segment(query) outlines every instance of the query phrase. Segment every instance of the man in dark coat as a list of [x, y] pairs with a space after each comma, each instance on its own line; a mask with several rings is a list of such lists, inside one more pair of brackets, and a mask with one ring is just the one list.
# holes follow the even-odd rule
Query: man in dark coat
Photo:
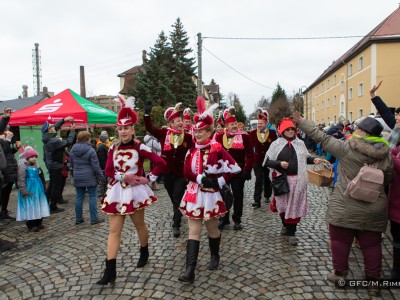
[[46, 121], [42, 127], [41, 131], [42, 133], [42, 141], [44, 145], [44, 157], [45, 163], [50, 175], [50, 179], [46, 194], [50, 204], [50, 209], [51, 213], [57, 213], [65, 210], [57, 207], [57, 200], [62, 198], [63, 175], [62, 173], [64, 165], [64, 152], [66, 147], [72, 145], [75, 139], [75, 125], [71, 124], [71, 130], [67, 139], [68, 140], [62, 140], [57, 137], [57, 132], [65, 122], [73, 122], [73, 117], [69, 117], [62, 119], [53, 125]]
[[260, 108], [258, 116], [258, 123], [257, 128], [250, 132], [250, 137], [254, 150], [255, 154], [254, 161], [254, 171], [256, 178], [254, 193], [254, 201], [252, 204], [253, 208], [261, 208], [261, 197], [264, 185], [264, 196], [267, 202], [268, 203], [272, 193], [272, 187], [271, 182], [269, 176], [269, 168], [263, 168], [262, 165], [265, 155], [269, 148], [272, 142], [277, 139], [276, 131], [268, 129], [268, 118], [269, 120], [268, 112]]
[[[4, 180], [2, 172], [6, 169], [7, 164], [6, 163], [6, 159], [3, 150], [2, 146], [0, 144], [0, 196], [1, 194], [2, 188]], [[2, 117], [0, 120], [0, 133], [4, 132], [10, 119], [11, 113], [11, 109], [5, 106]], [[1, 239], [0, 240], [0, 252], [10, 250], [10, 249], [15, 247], [15, 244], [11, 242]]]
[[180, 107], [181, 103], [178, 103], [175, 107], [171, 107], [166, 110], [164, 114], [164, 117], [168, 123], [168, 128], [157, 128], [153, 126], [150, 114], [152, 107], [152, 103], [147, 103], [144, 110], [144, 119], [145, 129], [159, 141], [162, 149], [161, 156], [167, 164], [166, 173], [163, 178], [164, 184], [173, 205], [173, 225], [172, 225], [174, 237], [180, 237], [180, 230], [182, 214], [179, 209], [179, 206], [185, 191], [187, 183], [186, 179], [183, 177], [184, 161], [188, 150], [194, 145], [192, 135], [183, 130], [182, 111], [181, 113]]
[[[234, 230], [241, 230], [243, 227], [242, 222], [244, 191], [244, 187], [245, 181], [251, 179], [251, 173], [254, 162], [254, 153], [252, 144], [249, 135], [243, 131], [239, 131], [236, 118], [234, 114], [234, 108], [224, 110], [224, 117], [226, 128], [226, 132], [220, 135], [216, 135], [216, 139], [235, 160], [242, 170], [240, 173], [238, 173], [231, 179], [230, 184], [234, 198], [232, 219], [234, 223]], [[223, 229], [225, 225], [229, 224], [229, 211], [225, 216], [220, 219], [219, 229]]]

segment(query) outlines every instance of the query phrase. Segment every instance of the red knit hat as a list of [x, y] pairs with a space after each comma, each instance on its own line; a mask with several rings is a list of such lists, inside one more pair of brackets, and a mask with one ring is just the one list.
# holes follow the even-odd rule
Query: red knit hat
[[135, 98], [133, 97], [129, 97], [129, 98], [125, 100], [120, 96], [113, 100], [120, 103], [122, 107], [119, 112], [118, 114], [117, 121], [117, 126], [125, 126], [132, 125], [136, 124], [138, 120], [138, 116], [136, 112], [134, 110], [133, 111]]
[[198, 113], [193, 118], [195, 123], [194, 128], [194, 130], [199, 130], [204, 129], [211, 125], [213, 125], [214, 121], [212, 115], [213, 117], [213, 113], [214, 109], [218, 107], [218, 104], [216, 103], [212, 105], [206, 110], [206, 104], [205, 99], [201, 96], [197, 98], [196, 103], [198, 109]]
[[164, 113], [164, 118], [168, 121], [166, 122], [171, 122], [172, 120], [176, 118], [181, 117], [181, 113], [182, 109], [181, 110], [182, 103], [180, 102], [176, 104], [175, 107], [171, 107], [167, 108], [165, 112]]
[[233, 106], [224, 110], [223, 116], [225, 121], [225, 124], [232, 123], [232, 122], [236, 122], [237, 120], [235, 116], [235, 110]]
[[285, 130], [289, 128], [292, 128], [296, 129], [296, 127], [293, 122], [292, 119], [288, 118], [283, 118], [285, 119], [282, 119], [278, 127], [278, 132], [281, 136]]

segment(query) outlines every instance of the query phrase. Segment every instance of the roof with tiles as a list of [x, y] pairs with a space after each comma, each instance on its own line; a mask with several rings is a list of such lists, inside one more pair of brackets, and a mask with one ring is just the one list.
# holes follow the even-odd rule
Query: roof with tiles
[[317, 84], [324, 78], [346, 63], [350, 59], [372, 44], [372, 43], [400, 41], [400, 5], [396, 10], [365, 36], [357, 43], [338, 59], [333, 62], [308, 88], [308, 90]]

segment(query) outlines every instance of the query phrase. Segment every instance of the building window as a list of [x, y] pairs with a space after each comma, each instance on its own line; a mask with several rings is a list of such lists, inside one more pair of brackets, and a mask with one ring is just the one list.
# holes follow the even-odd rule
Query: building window
[[317, 103], [316, 108], [317, 112], [318, 111], [318, 107], [319, 105]]
[[363, 56], [361, 56], [360, 58], [359, 56], [358, 63], [358, 70], [362, 70], [364, 67], [364, 63]]
[[330, 107], [330, 99], [328, 97], [327, 102], [327, 107]]
[[324, 84], [322, 84], [321, 92], [324, 92], [326, 90], [324, 88]]
[[344, 102], [341, 102], [340, 107], [340, 112], [343, 113], [344, 111]]
[[336, 95], [334, 95], [333, 101], [333, 105], [336, 106]]
[[327, 89], [331, 88], [330, 87], [330, 80], [328, 78], [327, 85]]
[[363, 96], [363, 83], [360, 83], [358, 86], [358, 96]]
[[359, 109], [359, 118], [363, 117], [363, 109]]
[[111, 110], [114, 111], [114, 106], [111, 106]]
[[349, 64], [348, 69], [348, 77], [352, 76], [353, 74], [353, 68], [352, 64]]
[[353, 113], [351, 112], [349, 112], [349, 120], [351, 124], [353, 121]]
[[343, 93], [344, 89], [344, 82], [342, 79], [341, 84], [341, 90]]
[[330, 117], [328, 117], [328, 125], [330, 122]]
[[108, 99], [100, 99], [99, 102], [101, 104], [105, 104], [109, 103]]
[[353, 89], [351, 88], [349, 88], [349, 93], [348, 98], [349, 100], [353, 99]]
[[324, 109], [324, 101], [322, 101], [321, 104], [321, 109]]
[[333, 80], [334, 81], [333, 84], [336, 85], [337, 83], [336, 79], [336, 75], [334, 75]]
[[334, 119], [334, 123], [336, 126], [337, 122], [337, 116], [335, 114]]

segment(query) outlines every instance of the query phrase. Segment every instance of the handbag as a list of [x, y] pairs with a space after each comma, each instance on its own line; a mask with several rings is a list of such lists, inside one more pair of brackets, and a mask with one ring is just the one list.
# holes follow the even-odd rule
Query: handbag
[[273, 191], [275, 196], [283, 195], [284, 194], [289, 193], [290, 190], [288, 182], [286, 173], [284, 173], [272, 179], [272, 185]]
[[233, 203], [233, 194], [230, 187], [226, 184], [221, 188], [219, 188], [219, 191], [224, 202], [226, 209], [228, 210], [232, 207]]

